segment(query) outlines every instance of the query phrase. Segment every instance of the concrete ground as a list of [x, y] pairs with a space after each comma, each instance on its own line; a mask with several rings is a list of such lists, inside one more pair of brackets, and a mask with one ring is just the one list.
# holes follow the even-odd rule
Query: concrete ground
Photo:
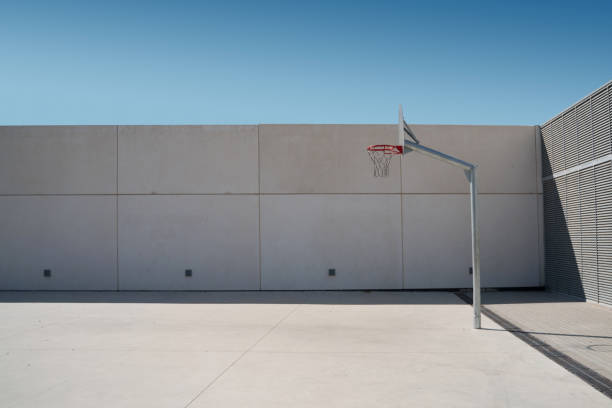
[[489, 330], [472, 330], [471, 308], [450, 292], [306, 292], [126, 293], [30, 293], [4, 292], [0, 294], [0, 407], [13, 407], [333, 407], [611, 407], [611, 400], [483, 316], [483, 326]]
[[554, 348], [606, 378], [612, 381], [612, 307], [584, 302], [570, 296], [542, 291], [505, 291], [483, 293], [482, 299], [487, 308], [519, 328], [521, 332], [530, 334], [538, 340]]

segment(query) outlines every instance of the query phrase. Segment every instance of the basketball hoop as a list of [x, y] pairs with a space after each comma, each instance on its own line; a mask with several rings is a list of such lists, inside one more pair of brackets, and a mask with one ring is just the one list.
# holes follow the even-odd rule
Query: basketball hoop
[[394, 155], [401, 155], [403, 152], [403, 146], [395, 145], [372, 145], [367, 148], [368, 153], [374, 165], [374, 177], [387, 177], [389, 174], [389, 170], [390, 162]]
[[470, 184], [471, 230], [472, 262], [473, 272], [472, 276], [473, 282], [473, 326], [477, 329], [481, 329], [480, 282], [480, 265], [479, 232], [477, 218], [477, 200], [476, 173], [477, 165], [467, 162], [422, 145], [404, 119], [401, 104], [399, 110], [397, 132], [397, 145], [380, 144], [367, 147], [367, 151], [374, 165], [374, 177], [388, 177], [391, 159], [396, 155], [401, 155], [413, 151], [444, 162], [460, 168], [465, 172]]

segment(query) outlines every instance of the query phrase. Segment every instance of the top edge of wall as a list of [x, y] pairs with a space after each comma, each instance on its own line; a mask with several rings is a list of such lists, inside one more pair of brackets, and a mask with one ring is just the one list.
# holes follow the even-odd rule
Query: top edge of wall
[[[387, 124], [375, 123], [308, 123], [262, 123], [258, 126], [382, 126], [397, 126], [397, 123], [389, 123]], [[524, 125], [488, 124], [444, 124], [426, 123], [406, 122], [410, 125], [418, 126], [463, 127], [526, 127], [531, 128], [535, 125]]]
[[152, 126], [159, 127], [233, 127], [258, 126], [258, 124], [91, 124], [93, 125], [85, 124], [60, 124], [42, 125], [0, 125], [0, 128], [34, 128], [55, 127], [53, 128], [68, 127], [74, 128], [83, 127], [154, 127]]
[[[76, 124], [24, 125], [0, 125], [0, 128], [40, 128], [51, 127], [56, 128], [67, 127], [72, 128], [101, 127], [234, 127], [257, 126], [357, 126], [374, 126], [378, 127], [393, 126], [398, 126], [394, 123], [382, 124], [384, 123], [268, 123], [250, 124], [246, 123], [244, 124], [133, 124], [96, 124], [92, 125], [86, 124]], [[487, 124], [448, 124], [420, 123], [410, 122], [409, 125], [422, 126], [461, 127], [532, 127], [535, 125]]]
[[585, 96], [580, 99], [561, 112], [550, 119], [541, 125], [539, 127], [544, 127], [573, 109], [580, 104], [586, 100], [590, 98], [595, 94], [607, 88], [608, 87], [612, 87], [612, 80], [609, 80], [595, 90], [590, 92]]
[[88, 128], [92, 127], [99, 128], [111, 128], [119, 126], [117, 125], [79, 125], [81, 124], [73, 125], [59, 125], [54, 125], [0, 125], [0, 128], [47, 128], [51, 127], [56, 128], [67, 128], [65, 127], [74, 128]]

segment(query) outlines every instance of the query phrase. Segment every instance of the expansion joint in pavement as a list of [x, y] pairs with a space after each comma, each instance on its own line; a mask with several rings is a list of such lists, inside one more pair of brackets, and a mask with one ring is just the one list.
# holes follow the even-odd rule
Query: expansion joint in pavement
[[211, 381], [193, 398], [183, 407], [187, 408], [190, 406], [203, 394], [209, 389], [226, 373], [236, 364], [248, 353], [254, 348], [262, 341], [273, 331], [296, 311], [301, 305], [299, 304], [295, 307], [284, 316], [274, 325], [259, 338], [250, 346], [244, 351]]

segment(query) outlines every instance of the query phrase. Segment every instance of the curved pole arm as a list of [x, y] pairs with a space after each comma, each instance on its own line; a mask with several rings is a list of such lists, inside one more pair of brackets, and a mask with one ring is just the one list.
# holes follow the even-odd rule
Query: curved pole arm
[[427, 156], [450, 164], [461, 168], [464, 170], [469, 171], [476, 167], [476, 165], [470, 163], [438, 151], [422, 145], [413, 142], [408, 140], [404, 140], [404, 153], [414, 150]]

